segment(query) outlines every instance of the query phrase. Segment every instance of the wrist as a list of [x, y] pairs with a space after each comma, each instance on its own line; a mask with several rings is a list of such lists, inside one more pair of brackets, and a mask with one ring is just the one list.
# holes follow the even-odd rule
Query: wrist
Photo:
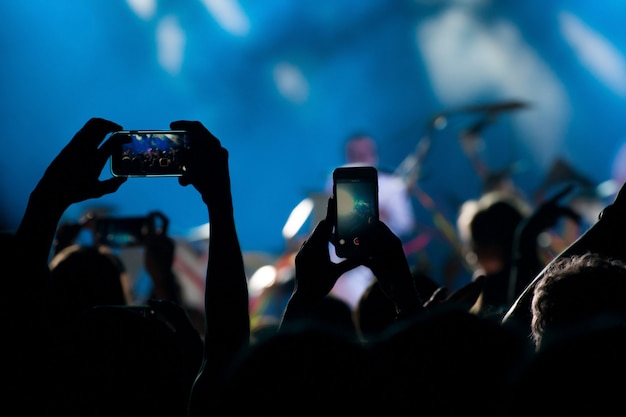
[[33, 193], [29, 199], [26, 209], [18, 230], [19, 234], [28, 233], [32, 233], [39, 234], [43, 231], [48, 231], [54, 234], [59, 221], [62, 216], [64, 211], [53, 204], [47, 199]]
[[27, 210], [31, 210], [40, 211], [39, 215], [48, 219], [59, 219], [63, 214], [70, 204], [65, 204], [61, 202], [58, 195], [47, 191], [47, 190], [36, 187], [31, 193], [28, 201]]

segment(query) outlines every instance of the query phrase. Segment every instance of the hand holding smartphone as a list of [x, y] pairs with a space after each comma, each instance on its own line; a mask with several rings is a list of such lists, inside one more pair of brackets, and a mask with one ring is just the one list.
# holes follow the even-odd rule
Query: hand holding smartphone
[[368, 166], [356, 166], [352, 167], [338, 167], [333, 172], [333, 200], [335, 205], [334, 234], [334, 243], [336, 255], [342, 258], [362, 258], [371, 256], [373, 234], [376, 223], [379, 219], [378, 194], [378, 173], [376, 168]]
[[182, 176], [186, 170], [180, 150], [188, 147], [187, 132], [183, 130], [128, 130], [111, 133], [113, 135], [122, 135], [131, 139], [116, 148], [111, 156], [111, 163], [110, 167], [112, 175], [120, 177], [146, 177], [169, 176]]

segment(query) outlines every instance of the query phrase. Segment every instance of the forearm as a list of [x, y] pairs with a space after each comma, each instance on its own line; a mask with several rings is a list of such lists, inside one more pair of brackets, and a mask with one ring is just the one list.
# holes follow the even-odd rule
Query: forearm
[[227, 345], [237, 348], [248, 342], [250, 331], [248, 304], [247, 278], [245, 272], [242, 252], [238, 238], [231, 204], [229, 209], [209, 210], [210, 226], [209, 257], [205, 287], [206, 339], [219, 340]]
[[167, 269], [150, 272], [153, 284], [152, 297], [158, 299], [166, 299], [181, 305], [183, 304], [180, 286], [178, 283], [178, 279], [175, 273], [170, 268]]
[[542, 230], [537, 230], [530, 224], [522, 223], [515, 237], [514, 244], [511, 271], [509, 282], [508, 297], [512, 304], [515, 299], [545, 266], [539, 256], [537, 239]]
[[18, 255], [23, 254], [29, 260], [23, 264], [24, 268], [37, 274], [43, 271], [47, 271], [49, 258], [59, 220], [64, 213], [64, 209], [36, 190], [31, 193], [23, 219], [22, 220], [16, 232], [16, 240], [18, 247]]
[[220, 394], [228, 368], [240, 350], [247, 346], [250, 336], [250, 324], [248, 306], [247, 278], [245, 274], [244, 264], [233, 215], [232, 203], [209, 211], [210, 228], [208, 261], [205, 285], [205, 327], [203, 363], [193, 387], [189, 403], [188, 417], [212, 415], [219, 400]]
[[291, 324], [309, 316], [312, 309], [319, 300], [319, 298], [309, 296], [311, 295], [295, 290], [292, 294], [288, 301], [281, 318], [280, 327], [278, 328], [282, 329]]

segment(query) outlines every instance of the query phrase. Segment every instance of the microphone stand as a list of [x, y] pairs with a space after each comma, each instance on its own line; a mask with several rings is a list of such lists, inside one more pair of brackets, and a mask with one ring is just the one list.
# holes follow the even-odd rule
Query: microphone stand
[[[407, 155], [393, 173], [403, 179], [410, 193], [415, 196], [421, 205], [431, 214], [434, 225], [440, 230], [459, 258], [466, 271], [472, 273], [474, 268], [466, 261], [463, 251], [462, 245], [455, 227], [450, 223], [439, 209], [433, 199], [417, 185], [421, 172], [422, 163], [431, 146], [432, 131], [444, 129], [447, 124], [447, 116], [462, 113], [484, 113], [484, 117], [464, 131], [461, 136], [461, 145], [464, 151], [471, 161], [478, 174], [485, 182], [492, 175], [484, 164], [477, 156], [475, 150], [480, 131], [494, 121], [498, 113], [505, 111], [512, 111], [527, 108], [530, 104], [520, 101], [501, 102], [466, 106], [436, 113], [428, 122], [425, 134], [419, 139], [414, 152]], [[419, 235], [405, 245], [405, 249], [413, 246], [422, 247], [418, 244], [410, 245], [415, 241], [423, 241], [423, 235]]]
[[[472, 268], [467, 262], [463, 253], [462, 246], [455, 227], [450, 223], [438, 208], [434, 200], [423, 190], [418, 185], [422, 163], [430, 148], [432, 133], [435, 129], [438, 130], [445, 128], [447, 121], [445, 114], [442, 112], [431, 117], [427, 125], [426, 132], [420, 139], [417, 144], [414, 152], [406, 156], [393, 173], [402, 179], [410, 192], [431, 215], [433, 223], [446, 239], [460, 260], [466, 271], [471, 272]], [[423, 236], [419, 235], [406, 244], [405, 247], [410, 247], [413, 240], [423, 240]]]

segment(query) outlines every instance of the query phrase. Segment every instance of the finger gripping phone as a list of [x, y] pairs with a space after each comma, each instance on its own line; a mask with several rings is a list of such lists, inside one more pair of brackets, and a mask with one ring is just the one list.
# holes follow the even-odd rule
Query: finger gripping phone
[[111, 156], [110, 168], [112, 175], [123, 177], [147, 177], [170, 176], [182, 176], [185, 172], [185, 164], [180, 150], [188, 147], [187, 131], [178, 130], [128, 130], [115, 132], [110, 136], [121, 135], [131, 139], [115, 148]]
[[371, 256], [373, 234], [375, 226], [379, 218], [378, 191], [378, 173], [376, 168], [367, 166], [357, 166], [353, 167], [338, 167], [333, 172], [333, 199], [335, 206], [334, 239], [333, 237], [336, 255], [342, 258], [362, 258]]

